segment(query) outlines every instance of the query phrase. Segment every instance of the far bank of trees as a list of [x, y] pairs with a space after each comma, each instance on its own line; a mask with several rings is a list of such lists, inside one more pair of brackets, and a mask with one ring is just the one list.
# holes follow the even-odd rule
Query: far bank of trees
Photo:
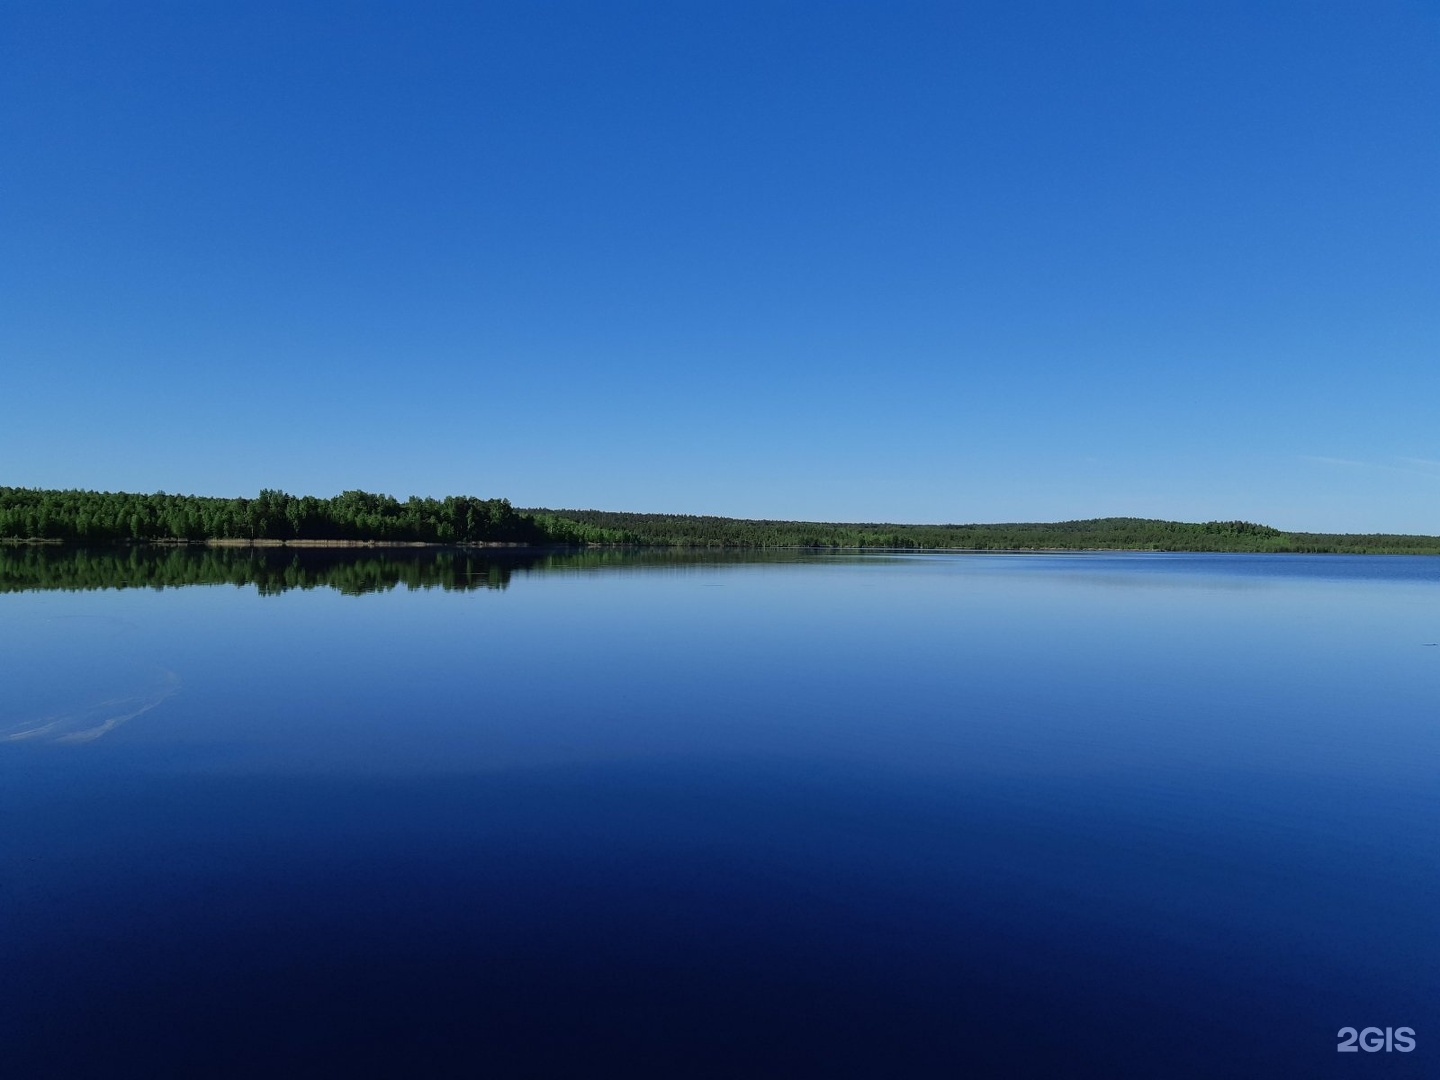
[[454, 496], [438, 499], [411, 497], [405, 501], [357, 490], [326, 499], [266, 489], [252, 499], [0, 487], [0, 540], [45, 540], [88, 545], [143, 542], [268, 541], [350, 541], [382, 543], [561, 545], [627, 545], [659, 547], [938, 550], [1132, 550], [1215, 552], [1378, 553], [1440, 554], [1440, 536], [1295, 534], [1245, 521], [1189, 523], [1130, 518], [1107, 518], [1051, 523], [924, 525], [805, 522], [580, 510], [516, 509], [507, 500]]
[[230, 499], [156, 493], [150, 495], [69, 490], [0, 488], [0, 538], [57, 540], [89, 544], [138, 541], [271, 540], [335, 540], [456, 544], [477, 543], [547, 543], [532, 518], [517, 513], [507, 500], [454, 496], [442, 500], [411, 498], [402, 503], [390, 496], [350, 490], [335, 498], [297, 497], [278, 490], [262, 490], [256, 498]]
[[1116, 550], [1218, 552], [1440, 554], [1440, 537], [1380, 534], [1350, 535], [1287, 532], [1242, 520], [1189, 523], [1133, 518], [1102, 518], [1053, 523], [930, 525], [831, 523], [741, 519], [684, 515], [639, 514], [590, 510], [523, 510], [538, 520], [574, 523], [639, 544], [719, 547], [878, 548], [904, 550]]

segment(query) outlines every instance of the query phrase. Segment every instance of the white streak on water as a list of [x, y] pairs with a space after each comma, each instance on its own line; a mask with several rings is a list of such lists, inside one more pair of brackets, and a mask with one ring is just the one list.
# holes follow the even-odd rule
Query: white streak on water
[[49, 738], [56, 742], [81, 743], [94, 741], [122, 724], [155, 708], [179, 690], [182, 681], [175, 672], [166, 670], [160, 685], [149, 693], [108, 699], [83, 708], [17, 723], [0, 733], [0, 741], [11, 742], [36, 738]]

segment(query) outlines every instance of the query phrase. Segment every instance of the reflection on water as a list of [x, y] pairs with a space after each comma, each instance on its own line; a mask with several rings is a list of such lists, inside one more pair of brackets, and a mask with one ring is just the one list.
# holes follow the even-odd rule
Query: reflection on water
[[120, 725], [153, 709], [179, 690], [181, 679], [174, 671], [162, 671], [153, 684], [137, 694], [107, 698], [57, 713], [11, 723], [0, 722], [0, 741], [10, 742], [33, 739], [42, 739], [65, 743], [88, 743], [112, 731]]
[[196, 585], [254, 586], [260, 595], [277, 595], [296, 589], [330, 588], [348, 596], [384, 592], [397, 588], [466, 591], [507, 588], [516, 574], [561, 574], [594, 571], [704, 570], [821, 561], [828, 565], [899, 563], [936, 573], [953, 574], [957, 557], [970, 567], [986, 567], [1013, 580], [1018, 575], [1040, 575], [1055, 585], [1175, 588], [1186, 583], [1209, 590], [1243, 588], [1291, 578], [1440, 582], [1440, 559], [1432, 557], [1376, 556], [1254, 555], [1211, 553], [976, 553], [966, 554], [692, 548], [588, 548], [584, 549], [393, 547], [345, 548], [134, 545], [90, 548], [55, 545], [0, 545], [0, 594], [41, 590], [160, 589]]
[[538, 549], [449, 549], [430, 547], [336, 548], [165, 546], [134, 546], [82, 548], [54, 545], [0, 545], [0, 594], [26, 591], [155, 588], [224, 584], [255, 587], [261, 595], [276, 595], [295, 589], [330, 588], [351, 596], [399, 588], [459, 591], [506, 588], [517, 571], [560, 572], [610, 568], [692, 567], [719, 563], [792, 562], [799, 556], [790, 552], [745, 553], [682, 549], [633, 550], [611, 549], [554, 550]]
[[1418, 1049], [1368, 1058], [1388, 1077], [1434, 1075], [1435, 935], [1439, 650], [1440, 558], [1203, 555], [929, 555], [580, 551], [0, 548], [0, 1073], [18, 1076], [321, 1076], [1348, 1077], [1359, 1060], [1334, 1051], [1341, 1026], [1414, 1027]]
[[48, 589], [73, 590], [179, 587], [189, 585], [231, 584], [240, 587], [253, 585], [263, 596], [282, 593], [292, 589], [332, 588], [349, 595], [389, 590], [399, 586], [456, 590], [506, 587], [515, 559], [489, 559], [447, 551], [402, 548], [379, 550], [257, 548], [139, 545], [90, 549], [53, 546], [0, 547], [0, 593]]

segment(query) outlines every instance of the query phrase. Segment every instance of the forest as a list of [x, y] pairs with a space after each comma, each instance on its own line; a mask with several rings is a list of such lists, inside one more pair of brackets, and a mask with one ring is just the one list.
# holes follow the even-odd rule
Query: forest
[[517, 509], [506, 499], [451, 496], [441, 499], [411, 497], [402, 502], [391, 496], [352, 490], [332, 498], [297, 496], [266, 488], [254, 499], [0, 487], [0, 540], [90, 545], [279, 542], [422, 543], [462, 547], [479, 545], [560, 546], [620, 545], [671, 548], [959, 550], [998, 551], [1051, 550], [1110, 550], [1297, 553], [1440, 554], [1440, 537], [1385, 534], [1331, 534], [1285, 531], [1245, 521], [1189, 523], [1134, 518], [1105, 518], [1049, 523], [951, 524], [945, 525], [829, 523], [561, 509]]
[[1134, 518], [1104, 518], [1051, 523], [1029, 523], [946, 525], [823, 523], [678, 515], [660, 515], [581, 510], [521, 510], [539, 522], [582, 524], [636, 544], [768, 548], [869, 548], [899, 550], [1144, 550], [1148, 551], [1409, 554], [1440, 554], [1440, 537], [1384, 534], [1331, 534], [1288, 532], [1244, 521], [1217, 521], [1198, 524]]
[[277, 490], [263, 489], [256, 498], [220, 498], [167, 494], [135, 494], [69, 490], [64, 491], [0, 487], [0, 538], [96, 543], [145, 541], [276, 540], [408, 542], [451, 544], [510, 543], [533, 544], [554, 542], [530, 517], [516, 513], [507, 500], [451, 497], [442, 500], [411, 498], [402, 503], [390, 496], [350, 490], [334, 498], [298, 497]]

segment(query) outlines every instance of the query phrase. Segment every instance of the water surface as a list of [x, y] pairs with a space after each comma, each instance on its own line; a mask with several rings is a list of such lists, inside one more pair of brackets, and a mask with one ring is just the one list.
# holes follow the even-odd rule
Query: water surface
[[[342, 1075], [643, 1076], [1204, 1076], [1435, 1075], [1440, 819], [1440, 560], [1407, 557], [1182, 555], [534, 555], [36, 551], [0, 554], [0, 1049], [18, 1075], [251, 1075], [282, 1070]], [[1414, 1027], [1414, 1053], [1336, 1054], [1339, 1027]]]

